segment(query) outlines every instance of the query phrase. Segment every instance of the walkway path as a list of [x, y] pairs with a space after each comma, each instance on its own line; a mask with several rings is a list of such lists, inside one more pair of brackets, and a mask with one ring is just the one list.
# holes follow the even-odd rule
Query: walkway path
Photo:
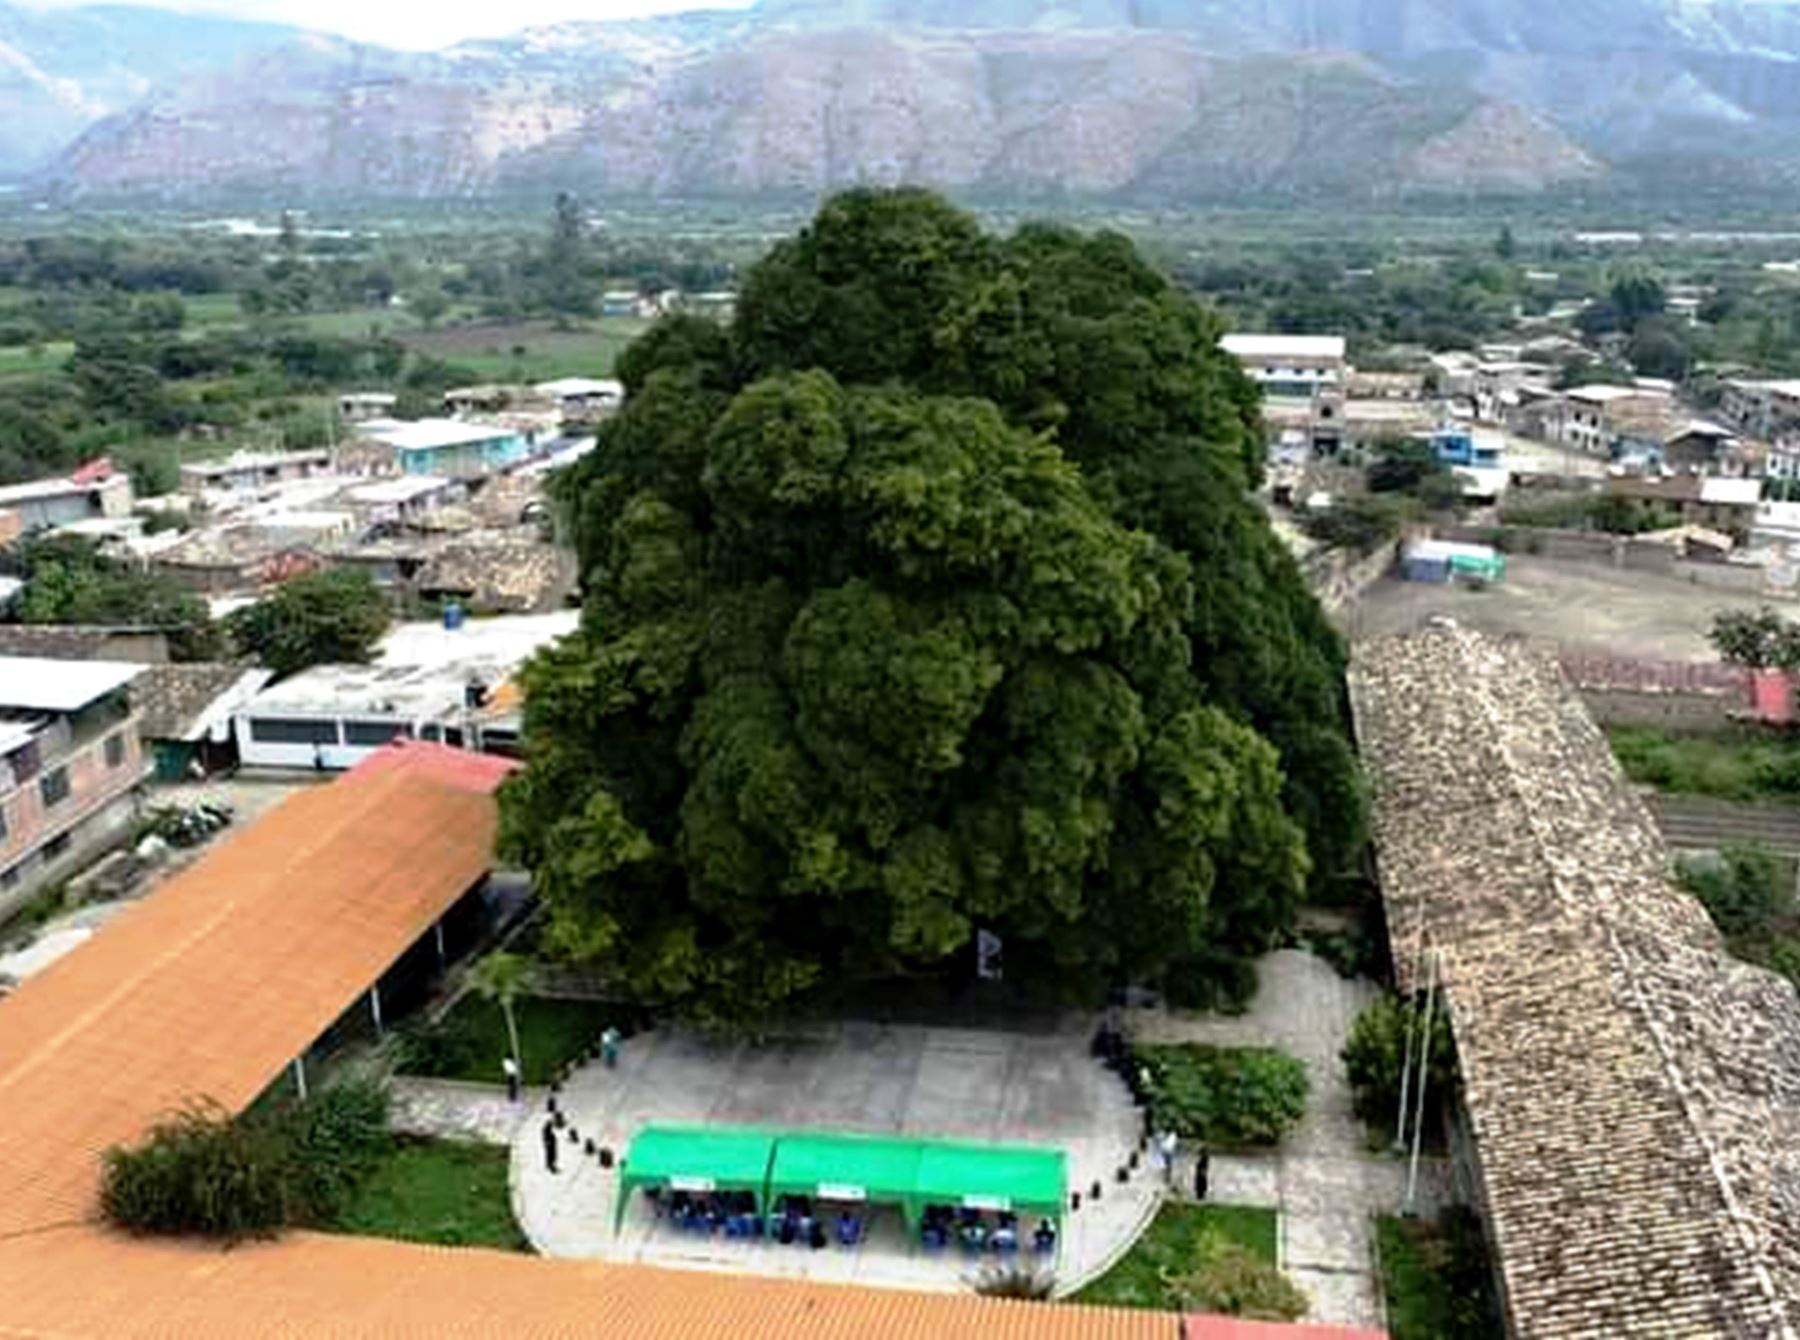
[[517, 1103], [510, 1102], [500, 1086], [449, 1080], [396, 1076], [390, 1081], [393, 1129], [404, 1134], [466, 1140], [509, 1146], [530, 1117], [543, 1111], [545, 1090], [526, 1089]]
[[[1130, 1024], [1139, 1041], [1276, 1046], [1305, 1063], [1311, 1084], [1305, 1118], [1277, 1151], [1266, 1154], [1220, 1154], [1210, 1160], [1210, 1198], [1217, 1203], [1272, 1207], [1280, 1210], [1280, 1264], [1312, 1300], [1311, 1320], [1342, 1325], [1381, 1327], [1383, 1307], [1374, 1273], [1373, 1215], [1397, 1212], [1405, 1195], [1406, 1162], [1368, 1150], [1365, 1128], [1355, 1114], [1339, 1053], [1356, 1013], [1377, 994], [1371, 983], [1343, 980], [1327, 963], [1305, 952], [1288, 949], [1261, 960], [1259, 990], [1247, 1014], [1236, 1018], [1137, 1012]], [[1420, 1210], [1432, 1213], [1440, 1194], [1441, 1168], [1421, 1168]]]

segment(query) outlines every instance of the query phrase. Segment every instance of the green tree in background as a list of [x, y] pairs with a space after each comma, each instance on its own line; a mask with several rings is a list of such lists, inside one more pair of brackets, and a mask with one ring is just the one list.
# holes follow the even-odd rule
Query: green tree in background
[[1008, 973], [1089, 987], [1219, 954], [1260, 952], [1284, 929], [1313, 865], [1336, 871], [1361, 839], [1361, 794], [1344, 731], [1340, 646], [1246, 490], [1262, 457], [1254, 389], [1217, 345], [1220, 324], [1143, 263], [1125, 238], [1034, 227], [998, 240], [933, 196], [908, 191], [843, 195], [751, 273], [731, 329], [683, 319], [662, 323], [619, 361], [629, 402], [559, 487], [588, 590], [584, 629], [527, 669], [529, 769], [505, 790], [504, 841], [534, 872], [555, 950], [605, 967], [628, 990], [718, 1019], [743, 1021], [818, 984], [934, 970], [967, 950], [978, 928], [1005, 937]]
[[393, 619], [388, 599], [363, 572], [334, 569], [304, 575], [282, 584], [273, 594], [229, 616], [226, 628], [241, 651], [252, 655], [281, 677], [317, 664], [368, 662]]
[[514, 1007], [520, 995], [524, 993], [530, 981], [530, 966], [526, 959], [515, 953], [497, 951], [487, 955], [474, 965], [469, 974], [469, 987], [483, 998], [495, 1002], [502, 1012], [507, 1028], [511, 1056], [523, 1073], [524, 1059], [522, 1054]]

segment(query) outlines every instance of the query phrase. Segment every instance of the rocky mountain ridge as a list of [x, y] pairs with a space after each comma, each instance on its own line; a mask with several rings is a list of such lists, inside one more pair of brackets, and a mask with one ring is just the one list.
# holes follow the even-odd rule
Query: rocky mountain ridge
[[312, 36], [164, 90], [86, 130], [55, 163], [51, 180], [74, 193], [454, 196], [571, 185], [601, 193], [698, 197], [807, 195], [854, 182], [924, 181], [972, 195], [1185, 201], [1246, 195], [1378, 198], [1414, 192], [1520, 192], [1638, 180], [1656, 173], [1697, 171], [1767, 184], [1800, 176], [1800, 7], [1781, 0], [764, 0], [756, 8], [616, 23], [564, 24], [421, 56]]

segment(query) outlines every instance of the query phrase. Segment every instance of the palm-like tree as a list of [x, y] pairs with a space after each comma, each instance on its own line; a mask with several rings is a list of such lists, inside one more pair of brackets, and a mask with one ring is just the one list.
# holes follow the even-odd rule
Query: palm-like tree
[[514, 1003], [529, 984], [530, 966], [527, 960], [518, 954], [497, 950], [475, 964], [469, 975], [469, 986], [484, 998], [498, 1003], [505, 1019], [513, 1058], [523, 1077], [524, 1066], [514, 1012]]

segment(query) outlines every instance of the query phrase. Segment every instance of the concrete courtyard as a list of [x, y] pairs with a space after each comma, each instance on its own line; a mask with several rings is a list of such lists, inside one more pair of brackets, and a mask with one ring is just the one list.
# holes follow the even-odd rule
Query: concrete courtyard
[[[1113, 1177], [1136, 1146], [1141, 1120], [1121, 1082], [1087, 1054], [1092, 1021], [1083, 1015], [1050, 1033], [1032, 1034], [844, 1023], [763, 1043], [720, 1044], [677, 1030], [655, 1030], [626, 1042], [617, 1070], [592, 1064], [575, 1073], [558, 1100], [579, 1136], [623, 1154], [636, 1130], [652, 1122], [767, 1126], [1039, 1144], [1061, 1148], [1069, 1155], [1070, 1189], [1083, 1191], [1083, 1207], [1066, 1218], [1054, 1268], [1060, 1289], [1072, 1289], [1107, 1268], [1130, 1244], [1155, 1210], [1159, 1192], [1146, 1169], [1122, 1186]], [[929, 1255], [913, 1243], [896, 1208], [875, 1206], [867, 1241], [853, 1251], [688, 1236], [654, 1219], [641, 1198], [629, 1206], [619, 1234], [612, 1229], [618, 1174], [566, 1143], [557, 1175], [544, 1168], [540, 1100], [513, 1140], [513, 1186], [516, 1217], [541, 1253], [939, 1290], [963, 1290], [979, 1265], [952, 1252]], [[1104, 1184], [1098, 1203], [1088, 1194], [1095, 1180]]]

